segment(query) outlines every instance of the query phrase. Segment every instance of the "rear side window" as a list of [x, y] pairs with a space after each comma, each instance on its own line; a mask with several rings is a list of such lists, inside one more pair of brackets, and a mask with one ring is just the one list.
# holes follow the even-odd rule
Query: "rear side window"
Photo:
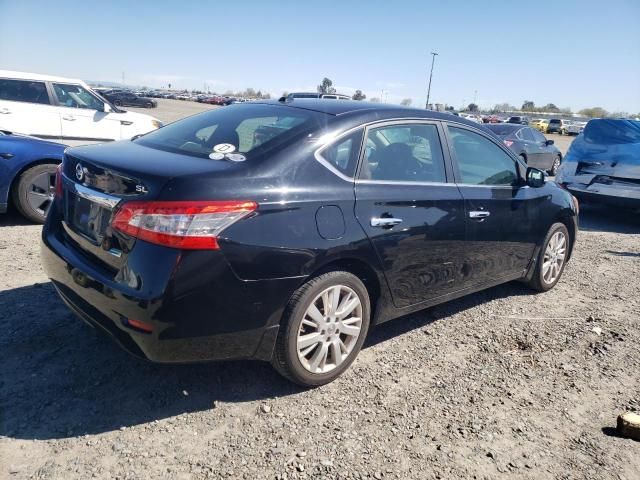
[[488, 139], [481, 135], [467, 130], [454, 127], [449, 127], [450, 134], [460, 176], [461, 183], [476, 185], [503, 186], [511, 186], [517, 183], [518, 177], [516, 163], [510, 156], [499, 147]]
[[369, 180], [386, 181], [416, 182], [446, 182], [443, 155], [440, 140], [436, 126], [432, 124], [408, 124], [389, 126], [369, 129], [367, 134], [364, 158], [360, 173], [360, 178]]
[[149, 133], [140, 138], [136, 142], [150, 147], [172, 152], [207, 158], [211, 153], [223, 153], [222, 158], [231, 153], [242, 154], [246, 160], [271, 150], [284, 148], [300, 138], [303, 134], [311, 132], [324, 124], [328, 116], [321, 113], [278, 105], [252, 104], [234, 104], [227, 107], [206, 112], [186, 118]]
[[50, 104], [49, 97], [46, 88], [45, 83], [41, 82], [24, 80], [0, 79], [0, 100], [4, 100], [29, 103], [44, 104]]
[[357, 131], [339, 139], [339, 140], [321, 152], [320, 156], [342, 173], [350, 177], [354, 175], [363, 134], [362, 129]]

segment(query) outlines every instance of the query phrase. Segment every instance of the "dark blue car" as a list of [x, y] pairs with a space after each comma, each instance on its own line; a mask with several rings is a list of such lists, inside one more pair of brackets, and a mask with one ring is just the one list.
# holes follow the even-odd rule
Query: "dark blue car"
[[55, 177], [57, 165], [61, 162], [66, 146], [58, 143], [50, 142], [32, 137], [14, 134], [8, 132], [0, 131], [0, 213], [6, 212], [10, 202], [25, 217], [37, 223], [43, 223], [54, 194]]
[[288, 99], [276, 102], [237, 104], [192, 116], [132, 140], [70, 149], [65, 154], [54, 202], [43, 229], [42, 260], [47, 273], [63, 300], [83, 319], [111, 334], [129, 352], [159, 362], [183, 362], [237, 358], [269, 360], [283, 375], [302, 385], [317, 386], [333, 380], [354, 361], [370, 326], [504, 282], [521, 280], [540, 292], [555, 287], [571, 254], [577, 232], [577, 204], [572, 196], [554, 182], [545, 182], [543, 172], [528, 166], [484, 127], [453, 115], [356, 101]]

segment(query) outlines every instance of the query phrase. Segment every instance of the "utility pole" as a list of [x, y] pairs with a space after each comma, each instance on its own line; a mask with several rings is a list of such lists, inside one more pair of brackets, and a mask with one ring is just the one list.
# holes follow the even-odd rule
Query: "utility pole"
[[438, 54], [437, 52], [431, 52], [432, 58], [431, 70], [430, 73], [428, 87], [427, 98], [425, 108], [428, 108], [430, 96], [430, 92], [432, 80], [435, 58]]

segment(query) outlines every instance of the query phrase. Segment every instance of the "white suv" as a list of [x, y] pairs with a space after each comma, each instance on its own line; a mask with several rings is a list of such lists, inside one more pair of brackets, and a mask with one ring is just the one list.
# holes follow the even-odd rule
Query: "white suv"
[[80, 80], [25, 73], [0, 70], [0, 130], [30, 135], [74, 146], [84, 144], [126, 139], [139, 134], [143, 134], [162, 126], [161, 122], [151, 116], [122, 110], [112, 105]]

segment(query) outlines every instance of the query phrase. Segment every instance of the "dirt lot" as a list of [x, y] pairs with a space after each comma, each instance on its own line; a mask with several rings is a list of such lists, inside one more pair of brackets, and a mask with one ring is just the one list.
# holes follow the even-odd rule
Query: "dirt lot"
[[380, 479], [479, 478], [637, 479], [640, 468], [640, 443], [615, 436], [615, 416], [626, 410], [640, 411], [640, 306], [638, 282], [640, 275], [640, 219], [635, 215], [584, 206], [577, 249], [559, 285], [550, 292], [535, 295], [519, 283], [506, 284], [375, 328], [354, 366], [338, 382], [313, 390], [301, 390], [281, 378], [266, 363], [246, 362], [160, 367], [134, 359], [74, 317], [61, 303], [40, 267], [38, 237], [41, 229], [12, 215], [0, 217], [0, 424], [0, 479], [195, 479], [216, 478], [261, 479]]

